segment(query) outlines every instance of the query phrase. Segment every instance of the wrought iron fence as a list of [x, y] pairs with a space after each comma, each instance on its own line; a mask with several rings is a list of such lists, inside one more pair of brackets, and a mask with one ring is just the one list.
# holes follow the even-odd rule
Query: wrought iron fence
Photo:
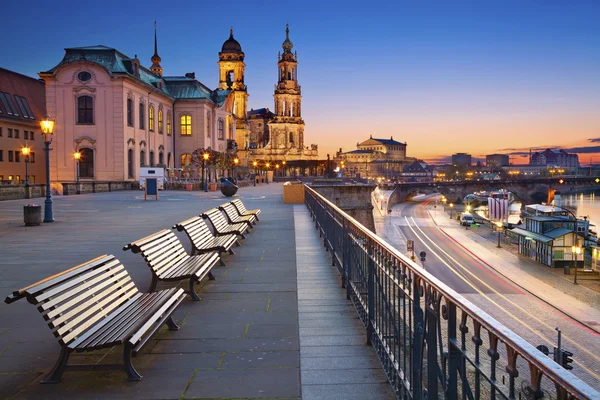
[[326, 249], [331, 253], [332, 265], [338, 268], [348, 298], [352, 300], [367, 331], [367, 342], [374, 347], [389, 381], [399, 399], [481, 399], [537, 399], [541, 398], [572, 399], [600, 398], [600, 394], [442, 282], [413, 262], [311, 188], [305, 185], [305, 202]]

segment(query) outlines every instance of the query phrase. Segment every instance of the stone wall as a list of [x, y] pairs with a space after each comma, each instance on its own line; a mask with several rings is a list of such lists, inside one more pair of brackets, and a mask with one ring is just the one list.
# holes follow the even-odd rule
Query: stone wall
[[320, 184], [314, 183], [311, 187], [326, 198], [358, 221], [373, 232], [375, 233], [374, 221], [372, 212], [373, 208], [371, 201], [371, 194], [377, 185], [361, 184], [348, 184], [344, 185], [326, 184]]
[[10, 200], [32, 198], [37, 198], [45, 196], [45, 185], [41, 184], [36, 184], [27, 186], [23, 184], [17, 185], [9, 184], [11, 185], [0, 185], [0, 201], [5, 200]]

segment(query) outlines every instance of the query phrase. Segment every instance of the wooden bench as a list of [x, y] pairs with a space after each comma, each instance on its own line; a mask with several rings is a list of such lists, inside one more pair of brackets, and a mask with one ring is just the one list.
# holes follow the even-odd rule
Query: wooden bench
[[[240, 245], [235, 234], [230, 234], [219, 236], [215, 236], [204, 221], [200, 216], [196, 216], [181, 222], [173, 226], [173, 228], [186, 233], [192, 244], [192, 255], [208, 253], [214, 251], [221, 253], [229, 252], [229, 254], [235, 254], [233, 250], [231, 249], [234, 244], [238, 246]], [[225, 266], [224, 261], [220, 258], [221, 265]]]
[[189, 278], [189, 287], [188, 292], [194, 300], [199, 301], [200, 297], [195, 293], [194, 287], [195, 281], [200, 282], [207, 274], [211, 280], [215, 279], [210, 271], [219, 259], [219, 252], [215, 251], [193, 256], [188, 255], [176, 235], [170, 230], [164, 229], [156, 233], [128, 244], [122, 250], [130, 250], [134, 253], [141, 253], [152, 272], [152, 282], [149, 290], [152, 291], [156, 288], [158, 281], [177, 281]]
[[205, 219], [208, 219], [211, 223], [217, 236], [221, 236], [230, 234], [234, 234], [238, 235], [243, 239], [245, 239], [244, 233], [248, 230], [248, 224], [244, 223], [240, 223], [230, 224], [227, 220], [223, 213], [217, 208], [213, 208], [200, 215]]
[[[60, 357], [51, 371], [41, 383], [58, 383], [66, 370], [100, 370], [114, 369], [123, 370], [130, 380], [141, 380], [142, 376], [136, 371], [131, 362], [131, 356], [139, 351], [155, 332], [165, 323], [172, 330], [180, 329], [172, 319], [171, 314], [185, 297], [184, 289], [176, 288], [150, 293], [140, 293], [120, 261], [114, 255], [104, 255], [55, 275], [49, 277], [13, 293], [4, 300], [9, 304], [26, 296], [29, 303], [36, 305], [61, 346]], [[70, 353], [96, 350], [123, 344], [123, 364], [67, 365]]]
[[233, 204], [237, 211], [240, 216], [254, 215], [257, 221], [259, 221], [258, 215], [259, 216], [261, 212], [261, 210], [259, 209], [247, 210], [245, 206], [241, 200], [240, 199], [236, 199], [232, 201], [229, 203]]
[[225, 203], [218, 207], [222, 211], [223, 211], [230, 224], [240, 223], [244, 223], [248, 225], [248, 229], [251, 229], [256, 219], [254, 215], [240, 216], [237, 211], [234, 205], [230, 203]]

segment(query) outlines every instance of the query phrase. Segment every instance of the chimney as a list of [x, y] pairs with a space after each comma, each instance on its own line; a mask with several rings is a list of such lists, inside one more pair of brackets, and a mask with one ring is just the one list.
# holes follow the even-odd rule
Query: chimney
[[190, 73], [186, 73], [185, 76], [186, 77], [191, 79], [195, 79], [195, 72], [188, 72]]

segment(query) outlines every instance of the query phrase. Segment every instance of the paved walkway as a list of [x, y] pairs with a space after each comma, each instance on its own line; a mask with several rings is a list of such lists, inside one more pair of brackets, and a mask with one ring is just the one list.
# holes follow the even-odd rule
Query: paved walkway
[[[31, 399], [37, 398], [52, 399], [77, 398], [94, 399], [165, 399], [198, 398], [314, 399], [323, 398], [351, 398], [356, 388], [363, 383], [375, 393], [384, 393], [389, 388], [374, 358], [373, 350], [364, 344], [364, 332], [342, 290], [314, 229], [310, 228], [304, 206], [284, 205], [281, 200], [282, 184], [271, 184], [240, 189], [239, 196], [250, 208], [262, 208], [261, 220], [234, 255], [224, 257], [228, 267], [215, 266], [216, 281], [205, 280], [196, 288], [203, 300], [198, 303], [186, 299], [173, 315], [182, 328], [176, 332], [160, 330], [133, 361], [144, 378], [142, 382], [128, 382], [119, 371], [66, 372], [61, 383], [56, 385], [39, 385], [39, 379], [52, 368], [59, 352], [59, 346], [35, 307], [22, 300], [10, 305], [0, 302], [0, 398]], [[141, 256], [120, 250], [124, 244], [174, 224], [224, 202], [221, 193], [187, 192], [161, 192], [159, 201], [144, 201], [142, 192], [126, 191], [54, 198], [55, 223], [25, 228], [22, 223], [22, 206], [33, 200], [0, 201], [0, 294], [6, 294], [45, 277], [105, 253], [117, 255], [141, 290], [147, 290], [151, 276]], [[120, 362], [119, 347], [72, 357], [73, 362], [98, 363]], [[189, 249], [186, 236], [178, 234], [185, 246]], [[322, 287], [329, 280], [329, 288]]]

